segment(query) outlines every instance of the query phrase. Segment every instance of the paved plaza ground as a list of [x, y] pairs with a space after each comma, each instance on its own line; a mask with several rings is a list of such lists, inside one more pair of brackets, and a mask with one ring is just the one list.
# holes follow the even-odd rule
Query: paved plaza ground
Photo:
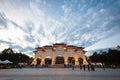
[[70, 68], [24, 68], [20, 69], [0, 69], [0, 80], [120, 80], [120, 69], [106, 69], [105, 71], [102, 69], [98, 69], [98, 68], [94, 71], [85, 71], [78, 69], [80, 68], [75, 68], [75, 70], [73, 70]]

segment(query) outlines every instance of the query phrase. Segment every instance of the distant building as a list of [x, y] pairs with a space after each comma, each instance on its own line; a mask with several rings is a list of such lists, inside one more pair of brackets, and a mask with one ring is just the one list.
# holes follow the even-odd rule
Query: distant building
[[[50, 65], [61, 64], [71, 64], [71, 60], [74, 59], [75, 63], [74, 61], [75, 65], [79, 65], [79, 60], [83, 59], [82, 60], [84, 65], [85, 64], [87, 63], [85, 55], [86, 51], [82, 50], [85, 48], [75, 46], [73, 45], [67, 45], [63, 43], [57, 43], [52, 45], [46, 46], [35, 48], [36, 50], [34, 52], [34, 62], [33, 60], [32, 64], [37, 64], [37, 60], [38, 58], [41, 59], [41, 63], [40, 63], [41, 65], [46, 64], [47, 64], [47, 60], [45, 60], [49, 58], [49, 61]], [[50, 62], [51, 60], [51, 64]]]
[[117, 49], [118, 50], [120, 51], [120, 46], [118, 44]]

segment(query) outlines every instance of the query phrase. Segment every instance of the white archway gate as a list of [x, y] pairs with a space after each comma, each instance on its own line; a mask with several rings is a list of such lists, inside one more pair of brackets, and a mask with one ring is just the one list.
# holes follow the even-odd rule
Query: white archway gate
[[52, 63], [51, 65], [54, 65], [56, 61], [56, 57], [59, 56], [63, 56], [64, 58], [64, 64], [68, 64], [68, 57], [74, 57], [75, 61], [75, 65], [79, 65], [79, 64], [78, 60], [80, 56], [83, 60], [83, 64], [86, 64], [87, 63], [85, 55], [85, 51], [82, 49], [85, 49], [81, 47], [77, 47], [72, 45], [67, 45], [63, 43], [55, 43], [57, 44], [53, 44], [51, 47], [51, 45], [49, 46], [45, 46], [36, 48], [36, 50], [34, 52], [35, 56], [34, 54], [34, 63], [36, 63], [36, 59], [39, 57], [41, 57], [41, 65], [44, 64], [45, 64], [45, 59], [47, 56], [51, 57]]

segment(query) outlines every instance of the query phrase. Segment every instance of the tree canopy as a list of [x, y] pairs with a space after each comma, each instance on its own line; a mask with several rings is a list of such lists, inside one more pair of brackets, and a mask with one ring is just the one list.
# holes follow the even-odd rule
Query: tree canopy
[[99, 52], [101, 53], [96, 52], [92, 53], [94, 54], [89, 57], [91, 61], [92, 59], [92, 62], [101, 62], [107, 64], [109, 64], [120, 65], [120, 51], [116, 50], [109, 49], [108, 51], [104, 52]]
[[25, 54], [23, 54], [20, 52], [15, 52], [11, 49], [13, 48], [7, 48], [9, 49], [5, 49], [1, 52], [0, 56], [0, 60], [5, 61], [3, 60], [8, 60], [13, 62], [14, 63], [24, 62], [28, 62], [30, 59], [30, 57]]

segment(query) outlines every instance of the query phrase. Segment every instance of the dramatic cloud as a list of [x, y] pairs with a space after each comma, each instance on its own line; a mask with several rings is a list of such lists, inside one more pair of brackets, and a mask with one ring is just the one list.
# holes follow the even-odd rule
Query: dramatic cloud
[[103, 48], [115, 47], [120, 44], [120, 39], [119, 41], [120, 35], [120, 6], [120, 0], [24, 0], [26, 1], [17, 0], [11, 1], [13, 0], [0, 0], [0, 51], [1, 51], [5, 48], [6, 48], [10, 47], [17, 51], [20, 51], [30, 55], [33, 56], [33, 52], [35, 47], [43, 46], [46, 45], [50, 45], [54, 43], [63, 43], [70, 44], [78, 46], [85, 47], [85, 50], [91, 50]]

